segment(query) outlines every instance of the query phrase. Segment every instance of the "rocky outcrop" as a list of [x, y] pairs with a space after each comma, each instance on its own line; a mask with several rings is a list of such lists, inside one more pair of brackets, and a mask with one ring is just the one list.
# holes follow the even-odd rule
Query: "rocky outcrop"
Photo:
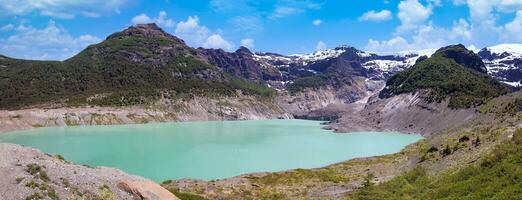
[[250, 50], [245, 47], [240, 47], [237, 51], [233, 52], [226, 52], [221, 49], [205, 49], [201, 48], [197, 49], [201, 56], [205, 58], [211, 64], [216, 66], [220, 68], [224, 71], [228, 73], [237, 77], [241, 77], [247, 80], [257, 82], [263, 82], [273, 80], [281, 81], [282, 79], [281, 75], [278, 69], [274, 68], [266, 68], [261, 66], [254, 58], [254, 54]]
[[338, 132], [376, 131], [394, 131], [406, 133], [418, 133], [427, 136], [447, 130], [461, 127], [472, 121], [479, 115], [474, 108], [468, 109], [451, 109], [447, 107], [448, 101], [444, 101], [440, 103], [428, 103], [418, 94], [403, 94], [385, 99], [380, 99], [377, 97], [373, 97], [364, 108], [360, 110], [354, 109], [353, 112], [347, 113], [330, 125], [331, 128]]
[[153, 105], [147, 106], [119, 107], [74, 107], [52, 108], [35, 108], [10, 111], [4, 110], [0, 110], [0, 133], [10, 131], [52, 126], [102, 125], [119, 124], [130, 124], [156, 122], [183, 121], [208, 120], [235, 120], [262, 119], [293, 118], [288, 114], [279, 106], [275, 100], [261, 100], [255, 97], [240, 94], [237, 98], [222, 98], [194, 97], [188, 100], [179, 100], [172, 102], [165, 100], [159, 102]]
[[[129, 175], [117, 169], [104, 167], [91, 168], [86, 166], [81, 166], [68, 162], [57, 156], [51, 156], [35, 149], [12, 144], [0, 143], [0, 195], [1, 199], [11, 200], [20, 199], [84, 199], [127, 199], [131, 200], [140, 199], [178, 199], [168, 191], [155, 183], [138, 176]], [[128, 192], [127, 188], [130, 188], [132, 192]], [[121, 187], [122, 184], [128, 187]]]
[[457, 63], [470, 69], [472, 69], [481, 73], [487, 73], [487, 69], [485, 65], [480, 56], [474, 53], [473, 51], [466, 49], [466, 47], [461, 44], [457, 44], [459, 45], [452, 45], [441, 48], [434, 53], [437, 53], [442, 54], [444, 57], [452, 59]]
[[179, 198], [178, 198], [164, 188], [157, 184], [151, 181], [123, 181], [118, 184], [118, 187], [130, 193], [140, 197], [141, 199], [146, 200], [179, 200]]

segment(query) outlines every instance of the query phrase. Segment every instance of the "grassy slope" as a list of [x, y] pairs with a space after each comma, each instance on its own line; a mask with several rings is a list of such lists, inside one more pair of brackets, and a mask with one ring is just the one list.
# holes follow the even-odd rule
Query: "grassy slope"
[[327, 77], [320, 75], [315, 75], [311, 76], [301, 77], [293, 81], [294, 82], [287, 87], [288, 91], [292, 94], [302, 91], [308, 88], [317, 89], [326, 85], [326, 83]]
[[376, 186], [371, 184], [367, 184], [360, 190], [349, 198], [352, 199], [454, 199], [522, 199], [522, 128], [515, 132], [510, 141], [500, 144], [488, 155], [483, 158], [478, 164], [469, 166], [456, 171], [450, 171], [438, 176], [430, 176], [423, 167], [418, 167], [413, 170], [386, 183]]
[[435, 53], [432, 57], [418, 63], [408, 69], [398, 73], [390, 78], [387, 82], [387, 87], [381, 92], [381, 96], [385, 97], [397, 94], [415, 92], [424, 90], [427, 91], [424, 98], [430, 102], [439, 102], [449, 97], [449, 107], [454, 108], [465, 108], [480, 105], [489, 99], [499, 96], [508, 92], [508, 89], [499, 82], [487, 75], [471, 69], [459, 64], [452, 59], [444, 57], [442, 53]]
[[[522, 92], [518, 92], [495, 98], [478, 108], [486, 113], [464, 127], [434, 134], [419, 142], [408, 146], [399, 153], [362, 159], [351, 160], [316, 169], [299, 169], [282, 172], [268, 173], [261, 175], [243, 175], [240, 180], [221, 180], [206, 182], [197, 182], [193, 183], [170, 181], [162, 186], [178, 191], [204, 196], [210, 199], [302, 199], [354, 198], [364, 199], [361, 193], [357, 192], [356, 196], [346, 196], [346, 193], [358, 189], [360, 183], [364, 183], [367, 174], [374, 174], [377, 179], [371, 179], [372, 182], [377, 181], [384, 184], [391, 180], [389, 188], [398, 184], [406, 184], [405, 179], [413, 179], [409, 176], [422, 176], [437, 188], [434, 176], [449, 175], [457, 173], [469, 166], [473, 167], [477, 160], [490, 153], [495, 146], [507, 140], [507, 136], [513, 133], [517, 124], [522, 123], [522, 113], [518, 112], [521, 105]], [[386, 191], [392, 193], [397, 193], [392, 195], [383, 193], [383, 197], [387, 195], [396, 199], [423, 199], [418, 196], [411, 196], [410, 194], [424, 189], [420, 178], [418, 182], [398, 186], [401, 190]], [[481, 175], [481, 179], [497, 175], [491, 173]], [[367, 197], [378, 199], [382, 197], [377, 194]], [[504, 182], [512, 187], [517, 186], [510, 182]], [[378, 187], [388, 187], [389, 186], [371, 186], [377, 191]], [[512, 166], [520, 166], [520, 163], [512, 163]], [[399, 175], [412, 170], [416, 169], [403, 176]], [[470, 190], [470, 194], [477, 192]]]
[[[225, 78], [218, 69], [197, 58], [192, 49], [169, 38], [157, 37], [147, 38], [135, 36], [112, 37], [99, 44], [91, 46], [84, 51], [72, 58], [63, 62], [30, 61], [4, 58], [0, 60], [0, 64], [8, 67], [0, 67], [0, 108], [11, 109], [36, 104], [51, 103], [108, 105], [135, 105], [154, 101], [164, 94], [177, 96], [181, 94], [200, 95], [235, 95], [237, 88], [247, 94], [262, 96], [273, 96], [274, 91], [265, 87], [249, 83], [238, 78], [231, 77]], [[155, 61], [166, 59], [158, 56], [158, 52], [151, 52], [163, 46], [175, 46], [180, 53], [159, 64]], [[136, 55], [142, 58], [145, 62], [133, 62], [128, 55]], [[104, 94], [88, 102], [87, 98], [96, 94]], [[182, 76], [176, 76], [172, 74], [182, 74]]]

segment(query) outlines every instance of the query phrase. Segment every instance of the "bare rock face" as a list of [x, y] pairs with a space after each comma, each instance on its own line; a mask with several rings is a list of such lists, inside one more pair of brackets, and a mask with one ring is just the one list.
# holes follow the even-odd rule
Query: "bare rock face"
[[496, 46], [483, 48], [477, 53], [483, 60], [486, 65], [489, 74], [506, 83], [510, 84], [514, 86], [519, 86], [522, 79], [522, 53], [520, 44], [501, 44]]
[[237, 77], [241, 77], [247, 80], [255, 82], [262, 82], [270, 80], [276, 80], [280, 81], [283, 80], [279, 71], [277, 68], [269, 67], [262, 67], [260, 63], [254, 59], [254, 55], [248, 48], [244, 47], [240, 47], [237, 51], [233, 52], [226, 52], [221, 49], [207, 49], [199, 48], [198, 50], [199, 54], [207, 60], [211, 64], [216, 66], [220, 68], [224, 71], [228, 73]]
[[427, 136], [446, 130], [463, 126], [473, 120], [478, 116], [474, 109], [451, 109], [447, 107], [448, 101], [444, 101], [440, 103], [428, 103], [422, 98], [420, 94], [410, 94], [397, 95], [386, 99], [380, 99], [375, 97], [368, 102], [363, 109], [355, 111], [351, 113], [346, 113], [339, 119], [330, 125], [331, 128], [339, 132], [374, 131], [397, 131], [407, 133], [418, 133]]
[[[90, 199], [120, 199], [124, 200], [147, 199], [178, 199], [160, 186], [153, 182], [137, 176], [129, 175], [117, 169], [104, 167], [91, 168], [86, 166], [81, 166], [68, 162], [57, 156], [52, 156], [35, 149], [12, 144], [0, 143], [0, 199], [7, 200], [30, 199], [79, 199], [83, 198]], [[132, 193], [117, 186], [122, 184], [127, 183], [127, 188], [131, 188]]]
[[120, 183], [119, 182], [118, 187], [132, 194], [134, 194], [140, 197], [141, 199], [146, 200], [179, 200], [179, 198], [178, 198], [168, 191], [162, 187], [155, 183], [151, 181], [124, 181]]

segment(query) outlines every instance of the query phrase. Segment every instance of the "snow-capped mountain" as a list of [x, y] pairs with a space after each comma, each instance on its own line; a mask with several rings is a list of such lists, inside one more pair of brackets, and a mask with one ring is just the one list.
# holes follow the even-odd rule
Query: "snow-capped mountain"
[[399, 71], [403, 70], [413, 65], [418, 57], [425, 55], [429, 56], [435, 51], [433, 50], [404, 52], [400, 52], [394, 55], [380, 55], [375, 53], [367, 52], [349, 46], [343, 45], [343, 46], [307, 54], [295, 54], [287, 56], [271, 53], [254, 53], [254, 59], [259, 62], [260, 62], [263, 67], [268, 67], [281, 68], [293, 66], [300, 66], [302, 71], [316, 72], [307, 66], [316, 65], [332, 59], [343, 58], [343, 60], [351, 62], [352, 64], [357, 63], [362, 67], [370, 72], [372, 78], [383, 79], [383, 80]]
[[[430, 56], [437, 50], [431, 49], [416, 51], [406, 51], [385, 55], [371, 52], [367, 52], [348, 46], [340, 46], [335, 48], [328, 49], [308, 54], [302, 54], [284, 55], [275, 53], [263, 52], [254, 53], [244, 47], [239, 48], [236, 52], [227, 52], [216, 49], [199, 49], [200, 53], [211, 63], [231, 74], [281, 90], [285, 90], [288, 85], [301, 78], [313, 76], [325, 78], [329, 85], [336, 85], [351, 84], [358, 76], [370, 80], [385, 80], [398, 72], [413, 66], [421, 56]], [[478, 53], [486, 66], [489, 74], [510, 85], [519, 86], [522, 79], [522, 44], [504, 44], [485, 48]]]
[[503, 82], [517, 87], [522, 85], [521, 83], [522, 77], [522, 44], [501, 44], [495, 46], [487, 47], [480, 50], [478, 54], [482, 59], [486, 66], [488, 70], [488, 74], [492, 75]]

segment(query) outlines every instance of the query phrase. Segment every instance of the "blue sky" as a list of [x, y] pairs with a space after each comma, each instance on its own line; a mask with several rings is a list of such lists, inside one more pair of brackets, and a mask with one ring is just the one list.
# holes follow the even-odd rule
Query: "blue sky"
[[471, 48], [480, 48], [501, 43], [522, 43], [522, 0], [336, 0], [152, 0], [91, 0], [87, 1], [71, 0], [0, 0], [0, 54], [18, 58], [54, 60], [63, 60], [77, 53], [90, 44], [99, 42], [112, 33], [123, 29], [136, 23], [157, 23], [166, 31], [183, 39], [192, 47], [222, 48], [228, 51], [233, 51], [243, 44], [255, 51], [266, 51], [286, 54], [307, 53], [344, 44], [368, 51], [386, 53], [408, 50], [431, 49], [454, 43], [462, 43]]

